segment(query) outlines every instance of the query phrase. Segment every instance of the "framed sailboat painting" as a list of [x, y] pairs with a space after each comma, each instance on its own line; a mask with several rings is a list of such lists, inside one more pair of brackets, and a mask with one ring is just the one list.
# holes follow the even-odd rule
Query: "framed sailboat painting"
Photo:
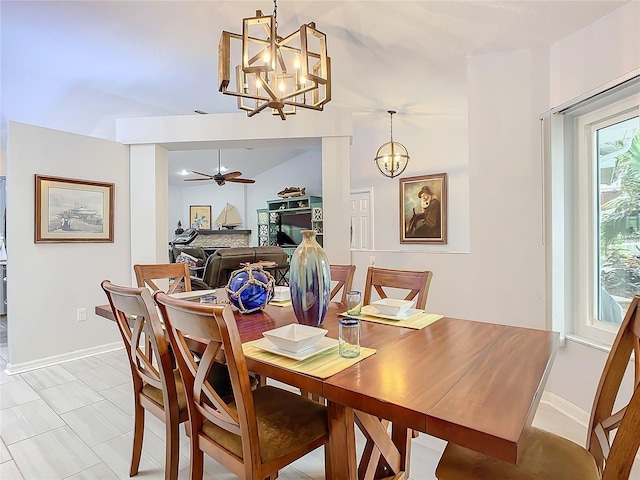
[[114, 242], [114, 202], [115, 184], [107, 183], [85, 180], [45, 176], [35, 174], [35, 243], [92, 242]]

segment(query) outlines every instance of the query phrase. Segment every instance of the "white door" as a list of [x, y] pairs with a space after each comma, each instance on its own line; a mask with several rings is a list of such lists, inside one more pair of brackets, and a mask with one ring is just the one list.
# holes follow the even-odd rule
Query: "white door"
[[351, 249], [371, 250], [373, 248], [372, 241], [372, 220], [373, 216], [372, 212], [371, 193], [370, 191], [351, 192], [350, 199], [350, 229]]

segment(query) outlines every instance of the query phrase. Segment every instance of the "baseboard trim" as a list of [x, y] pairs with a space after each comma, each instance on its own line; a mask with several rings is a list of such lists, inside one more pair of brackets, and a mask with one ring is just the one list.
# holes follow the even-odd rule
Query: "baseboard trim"
[[561, 413], [579, 424], [585, 428], [588, 428], [590, 418], [590, 414], [582, 409], [561, 397], [548, 391], [544, 391], [541, 398], [541, 403], [547, 404]]
[[7, 363], [6, 372], [9, 375], [19, 374], [36, 369], [51, 366], [70, 361], [109, 352], [123, 348], [122, 341], [112, 343], [75, 351], [27, 362], [15, 364]]

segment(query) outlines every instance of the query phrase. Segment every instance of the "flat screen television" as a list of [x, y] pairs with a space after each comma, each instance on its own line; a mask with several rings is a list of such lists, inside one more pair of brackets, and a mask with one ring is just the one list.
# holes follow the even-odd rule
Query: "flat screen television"
[[278, 232], [276, 238], [277, 244], [284, 247], [289, 246], [298, 246], [302, 240], [301, 230], [311, 230], [311, 212], [292, 212], [290, 213], [281, 213], [278, 226]]

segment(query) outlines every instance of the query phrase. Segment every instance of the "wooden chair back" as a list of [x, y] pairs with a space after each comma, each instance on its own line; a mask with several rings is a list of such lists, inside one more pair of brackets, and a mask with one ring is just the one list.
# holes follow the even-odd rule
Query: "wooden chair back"
[[331, 282], [336, 281], [337, 283], [333, 288], [330, 294], [330, 299], [333, 299], [340, 291], [342, 288], [342, 294], [340, 300], [341, 303], [346, 303], [346, 293], [352, 289], [353, 279], [356, 268], [356, 265], [339, 265], [330, 265], [330, 272]]
[[180, 407], [178, 390], [183, 388], [177, 385], [171, 354], [158, 313], [148, 288], [117, 286], [106, 280], [101, 285], [107, 297], [123, 340], [128, 357], [132, 374], [134, 395], [134, 440], [130, 476], [137, 475], [141, 457], [144, 431], [144, 408], [160, 419], [167, 425], [165, 464], [165, 480], [176, 480], [178, 476], [179, 442], [178, 424], [188, 419], [186, 409]]
[[[590, 420], [587, 441], [587, 448], [595, 459], [604, 480], [628, 478], [636, 455], [640, 446], [640, 388], [640, 294], [634, 298], [620, 327], [604, 368], [596, 394]], [[634, 369], [633, 392], [629, 403], [616, 412], [613, 411], [625, 372], [634, 353]], [[615, 438], [611, 444], [611, 433], [615, 433]]]
[[410, 290], [404, 299], [409, 300], [416, 299], [415, 309], [424, 309], [426, 305], [429, 287], [433, 274], [431, 271], [411, 271], [387, 269], [373, 267], [369, 267], [367, 273], [364, 291], [363, 305], [369, 305], [371, 302], [372, 291], [374, 288], [381, 299], [389, 297], [383, 288], [394, 288], [404, 290]]
[[[191, 284], [189, 266], [185, 263], [170, 263], [168, 264], [138, 264], [134, 265], [134, 270], [138, 287], [150, 287], [154, 292], [159, 290], [164, 291], [169, 294], [179, 291], [191, 291]], [[170, 282], [168, 289], [160, 288], [155, 282], [161, 279], [166, 279]]]
[[[191, 479], [202, 479], [203, 473], [202, 453], [205, 452], [235, 474], [242, 478], [260, 480], [267, 478], [276, 478], [279, 469], [326, 442], [328, 437], [325, 432], [307, 444], [295, 445], [293, 449], [278, 457], [269, 457], [263, 448], [268, 449], [271, 443], [261, 444], [258, 423], [262, 417], [270, 417], [273, 409], [281, 408], [289, 418], [292, 411], [303, 412], [315, 403], [288, 392], [282, 392], [297, 401], [298, 406], [292, 409], [275, 400], [259, 403], [265, 396], [261, 393], [279, 390], [271, 386], [265, 386], [253, 391], [236, 321], [229, 305], [208, 305], [177, 299], [156, 291], [154, 298], [161, 311], [177, 361], [186, 391], [189, 414], [189, 434], [191, 441]], [[233, 402], [221, 395], [211, 381], [212, 367], [217, 359], [226, 361], [233, 393]], [[198, 361], [190, 350], [187, 337], [200, 339], [207, 346]], [[278, 427], [282, 440], [288, 438], [283, 423], [295, 422], [295, 418], [282, 422], [276, 421], [266, 430]], [[304, 429], [301, 424], [294, 427], [298, 430]], [[298, 402], [307, 402], [301, 407]], [[212, 428], [216, 434], [210, 434]], [[301, 417], [300, 422], [307, 421]]]
[[175, 396], [175, 383], [173, 379], [173, 369], [167, 341], [155, 306], [148, 289], [119, 286], [115, 285], [108, 281], [102, 281], [102, 287], [106, 294], [115, 317], [128, 354], [133, 375], [134, 389], [139, 392], [145, 383], [167, 392], [168, 400]]

